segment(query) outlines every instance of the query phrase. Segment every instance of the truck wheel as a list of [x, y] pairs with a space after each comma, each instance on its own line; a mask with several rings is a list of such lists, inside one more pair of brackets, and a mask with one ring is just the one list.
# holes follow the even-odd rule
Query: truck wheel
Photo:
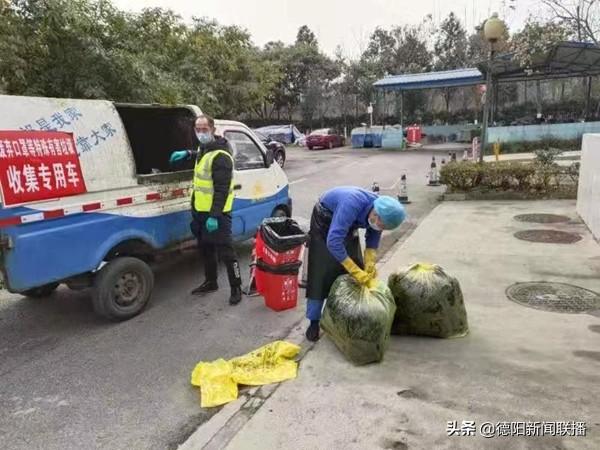
[[41, 286], [25, 291], [21, 294], [27, 297], [34, 298], [44, 298], [50, 296], [58, 287], [60, 283], [51, 283]]
[[278, 165], [282, 168], [284, 168], [285, 160], [285, 156], [283, 152], [281, 151], [276, 154], [275, 159]]
[[113, 321], [122, 321], [132, 318], [141, 312], [149, 300], [154, 284], [154, 276], [152, 271], [146, 263], [138, 258], [128, 257], [121, 257], [111, 261], [100, 270], [94, 281], [93, 306], [96, 313]]

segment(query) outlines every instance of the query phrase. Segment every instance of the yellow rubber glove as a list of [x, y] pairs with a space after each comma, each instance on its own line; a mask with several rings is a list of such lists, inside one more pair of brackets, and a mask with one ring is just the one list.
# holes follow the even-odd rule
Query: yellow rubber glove
[[376, 249], [366, 248], [364, 254], [365, 271], [374, 278], [377, 278], [376, 261]]
[[366, 285], [373, 277], [363, 270], [348, 256], [342, 263], [343, 266], [347, 271], [358, 283], [362, 285]]

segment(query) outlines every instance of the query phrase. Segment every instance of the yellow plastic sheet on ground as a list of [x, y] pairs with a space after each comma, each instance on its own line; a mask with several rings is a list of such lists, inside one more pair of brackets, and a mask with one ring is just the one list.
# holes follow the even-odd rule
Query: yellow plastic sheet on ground
[[255, 386], [279, 382], [295, 378], [297, 374], [297, 363], [294, 359], [300, 351], [300, 346], [284, 341], [275, 341], [245, 355], [228, 360], [220, 359], [210, 362], [199, 362], [192, 372], [191, 381], [192, 386], [200, 387], [202, 407], [212, 407], [222, 405], [237, 399], [238, 395], [238, 384]]

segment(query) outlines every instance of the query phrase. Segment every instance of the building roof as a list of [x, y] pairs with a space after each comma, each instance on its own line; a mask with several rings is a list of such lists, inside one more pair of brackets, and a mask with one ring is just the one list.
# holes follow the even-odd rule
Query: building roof
[[[526, 67], [521, 66], [512, 53], [500, 54], [494, 58], [491, 66], [493, 78], [501, 82], [564, 78], [569, 77], [582, 77], [600, 75], [600, 47], [590, 43], [566, 41], [559, 43], [547, 52], [534, 58], [530, 66]], [[484, 74], [487, 70], [487, 62], [482, 62], [477, 66]]]
[[[559, 42], [547, 52], [534, 58], [531, 65], [527, 67], [522, 66], [513, 53], [507, 53], [496, 55], [492, 63], [492, 77], [499, 82], [504, 82], [590, 76], [600, 75], [600, 47], [590, 43], [578, 42]], [[488, 61], [482, 61], [477, 68], [469, 68], [445, 71], [397, 75], [388, 76], [375, 82], [373, 86], [377, 89], [402, 91], [407, 90], [455, 87], [479, 84], [486, 82], [484, 76], [488, 69]]]
[[388, 76], [374, 83], [375, 88], [386, 90], [409, 90], [465, 86], [479, 84], [485, 81], [479, 69], [475, 68], [467, 68], [461, 69], [445, 71], [410, 74]]

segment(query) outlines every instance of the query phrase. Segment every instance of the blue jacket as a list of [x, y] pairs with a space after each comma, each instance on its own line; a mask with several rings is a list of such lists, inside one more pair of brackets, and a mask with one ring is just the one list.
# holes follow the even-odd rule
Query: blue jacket
[[321, 204], [331, 211], [333, 214], [332, 222], [329, 229], [327, 237], [327, 248], [337, 261], [341, 262], [347, 258], [348, 254], [345, 248], [345, 242], [348, 235], [352, 230], [359, 228], [366, 228], [366, 248], [378, 249], [381, 233], [369, 227], [368, 222], [368, 216], [378, 195], [357, 187], [348, 186], [335, 188], [328, 191], [323, 194], [320, 199]]

